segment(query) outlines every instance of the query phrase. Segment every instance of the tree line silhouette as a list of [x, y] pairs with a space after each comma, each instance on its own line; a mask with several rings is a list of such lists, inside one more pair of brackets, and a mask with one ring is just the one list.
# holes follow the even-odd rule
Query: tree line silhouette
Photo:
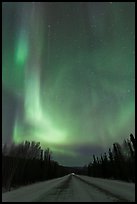
[[63, 166], [60, 165], [55, 161], [51, 159], [51, 152], [48, 148], [44, 150], [41, 147], [39, 142], [33, 142], [25, 141], [20, 144], [16, 145], [17, 144], [13, 144], [9, 147], [5, 144], [2, 149], [2, 186], [5, 191], [9, 191], [12, 189], [10, 188], [15, 188], [24, 185], [30, 184], [35, 182], [42, 181], [46, 180], [63, 176], [69, 173], [67, 171]]
[[2, 151], [2, 186], [5, 191], [9, 191], [13, 188], [16, 188], [20, 186], [26, 185], [37, 182], [55, 178], [60, 177], [72, 172], [85, 175], [96, 177], [114, 179], [135, 182], [135, 139], [133, 135], [134, 134], [130, 134], [130, 139], [125, 140], [121, 146], [119, 143], [114, 143], [112, 148], [109, 148], [108, 153], [109, 154], [105, 153], [99, 157], [93, 155], [93, 161], [83, 167], [68, 167], [60, 165], [55, 161], [51, 159], [51, 152], [49, 148], [43, 150], [40, 145], [40, 142], [36, 142], [32, 141], [33, 142], [26, 141], [19, 144], [13, 144], [9, 146], [3, 144]]
[[114, 143], [112, 148], [113, 149], [109, 148], [108, 153], [109, 154], [105, 153], [99, 157], [94, 155], [93, 156], [93, 161], [88, 164], [88, 176], [98, 177], [105, 178], [109, 178], [127, 181], [130, 181], [135, 182], [135, 139], [133, 135], [134, 134], [130, 134], [130, 139], [124, 140], [123, 144], [121, 145], [118, 143]]

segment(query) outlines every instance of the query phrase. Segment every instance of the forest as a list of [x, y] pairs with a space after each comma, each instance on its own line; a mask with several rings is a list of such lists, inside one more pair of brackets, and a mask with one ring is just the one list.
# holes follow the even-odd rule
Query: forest
[[36, 142], [32, 141], [33, 142], [26, 141], [19, 144], [13, 144], [9, 146], [6, 144], [3, 145], [2, 150], [2, 185], [3, 191], [9, 191], [18, 187], [38, 182], [60, 177], [72, 172], [74, 172], [77, 174], [82, 174], [93, 177], [97, 177], [110, 179], [114, 179], [121, 180], [129, 182], [135, 182], [135, 137], [130, 133], [130, 138], [124, 140], [122, 144], [116, 143], [113, 144], [112, 148], [109, 148], [108, 153], [105, 152], [104, 154], [100, 155], [100, 157], [93, 155], [93, 160], [83, 167], [66, 167], [59, 164], [56, 161], [52, 160], [52, 154], [49, 148], [46, 148], [44, 151], [41, 147], [40, 142]]
[[124, 140], [122, 145], [121, 145], [118, 143], [114, 143], [112, 148], [109, 148], [108, 153], [105, 152], [104, 154], [99, 157], [93, 155], [93, 161], [89, 163], [88, 168], [88, 176], [98, 177], [105, 178], [109, 178], [114, 179], [127, 181], [131, 182], [135, 182], [135, 139], [133, 135], [134, 134], [130, 134], [130, 139], [128, 139]]

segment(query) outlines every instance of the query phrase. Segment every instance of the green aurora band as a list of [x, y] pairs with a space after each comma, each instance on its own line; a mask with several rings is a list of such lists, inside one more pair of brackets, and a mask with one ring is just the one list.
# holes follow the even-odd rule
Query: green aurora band
[[[100, 146], [105, 149], [109, 147], [114, 142], [122, 142], [132, 132], [134, 135], [135, 127], [135, 112], [134, 85], [135, 75], [134, 71], [135, 64], [134, 47], [135, 39], [134, 20], [135, 22], [134, 9], [134, 3], [125, 2], [123, 3], [111, 3], [107, 2], [103, 3], [53, 3], [19, 3], [3, 3], [3, 29], [2, 38], [3, 42], [2, 49], [3, 54], [2, 75], [2, 80], [3, 86], [10, 90], [14, 94], [19, 97], [24, 101], [24, 115], [22, 119], [16, 113], [13, 135], [13, 141], [16, 143], [26, 140], [33, 140], [41, 142], [42, 147], [50, 147], [53, 152], [76, 158], [77, 157], [84, 159], [78, 163], [86, 162], [85, 156], [81, 157], [74, 147], [83, 145]], [[11, 34], [9, 38], [9, 31], [12, 25]], [[15, 16], [11, 17], [12, 12]], [[72, 144], [73, 148], [69, 148]]]

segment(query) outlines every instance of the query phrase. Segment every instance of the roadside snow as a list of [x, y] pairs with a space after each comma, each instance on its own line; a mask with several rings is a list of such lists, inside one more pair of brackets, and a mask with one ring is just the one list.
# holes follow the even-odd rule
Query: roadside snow
[[106, 179], [96, 178], [85, 176], [77, 176], [92, 184], [94, 184], [100, 187], [101, 188], [106, 190], [112, 193], [117, 196], [128, 200], [132, 202], [133, 201], [135, 201], [135, 185], [134, 183], [122, 182], [124, 181], [110, 180]]
[[36, 200], [44, 194], [47, 194], [59, 185], [65, 181], [68, 176], [68, 175], [63, 177], [55, 179], [53, 179], [48, 181], [42, 182], [38, 182], [40, 183], [30, 185], [26, 187], [22, 187], [16, 190], [15, 190], [8, 192], [2, 194], [2, 201], [5, 202], [31, 202]]

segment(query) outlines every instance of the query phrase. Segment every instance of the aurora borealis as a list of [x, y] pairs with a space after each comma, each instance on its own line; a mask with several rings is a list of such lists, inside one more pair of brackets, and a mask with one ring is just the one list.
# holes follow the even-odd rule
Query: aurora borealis
[[83, 165], [90, 161], [93, 153], [98, 154], [107, 150], [115, 142], [121, 142], [131, 134], [135, 132], [135, 50], [134, 46], [135, 42], [135, 4], [132, 2], [47, 2], [6, 2], [2, 4], [2, 114], [2, 134], [3, 142], [9, 142], [13, 141], [16, 143], [26, 140], [30, 140], [39, 141], [43, 147], [49, 147], [53, 153], [53, 157], [60, 163], [64, 165]]

